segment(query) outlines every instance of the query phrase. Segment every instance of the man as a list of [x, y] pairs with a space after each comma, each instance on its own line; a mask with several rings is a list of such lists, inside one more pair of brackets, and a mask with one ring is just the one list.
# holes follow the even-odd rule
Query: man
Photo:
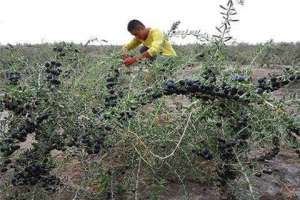
[[[176, 56], [176, 53], [167, 38], [159, 29], [151, 28], [146, 28], [144, 24], [138, 20], [131, 20], [128, 24], [127, 30], [135, 37], [128, 43], [124, 45], [122, 49], [123, 53], [123, 64], [128, 66], [137, 62], [141, 60], [148, 59], [151, 61], [155, 60], [157, 56], [172, 57]], [[143, 45], [140, 50], [140, 55], [132, 57], [128, 56], [128, 51], [137, 48], [140, 44], [144, 44]]]

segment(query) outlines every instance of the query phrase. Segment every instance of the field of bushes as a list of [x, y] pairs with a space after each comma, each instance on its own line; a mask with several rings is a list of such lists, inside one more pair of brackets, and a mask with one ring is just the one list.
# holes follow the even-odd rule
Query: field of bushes
[[[299, 80], [300, 45], [288, 43], [269, 43], [258, 45], [240, 44], [226, 47], [217, 52], [213, 45], [188, 45], [175, 47], [179, 57], [165, 62], [142, 62], [126, 68], [121, 61], [120, 46], [86, 46], [64, 42], [54, 44], [2, 46], [0, 50], [1, 77], [0, 82], [1, 113], [0, 156], [0, 199], [9, 199], [258, 199], [265, 195], [257, 179], [267, 176], [276, 176], [276, 171], [272, 171], [272, 161], [287, 152], [293, 161], [294, 176], [299, 175], [299, 139], [300, 135], [299, 106]], [[283, 199], [297, 199], [299, 194], [300, 181], [297, 179], [288, 183], [289, 187], [288, 192], [278, 189], [279, 193], [273, 194], [277, 197], [281, 195]], [[254, 73], [258, 69], [268, 70], [267, 74]], [[290, 88], [284, 92], [277, 92]]]

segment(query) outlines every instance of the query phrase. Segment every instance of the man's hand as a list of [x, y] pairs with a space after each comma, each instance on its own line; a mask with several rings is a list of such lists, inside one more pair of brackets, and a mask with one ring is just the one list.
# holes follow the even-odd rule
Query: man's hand
[[128, 59], [126, 58], [131, 57], [127, 54], [123, 54], [122, 57], [123, 60]]
[[127, 67], [128, 66], [136, 62], [137, 60], [133, 57], [128, 57], [123, 60], [123, 65], [124, 63]]
[[129, 53], [127, 49], [126, 48], [122, 48], [122, 59], [124, 60], [129, 57]]

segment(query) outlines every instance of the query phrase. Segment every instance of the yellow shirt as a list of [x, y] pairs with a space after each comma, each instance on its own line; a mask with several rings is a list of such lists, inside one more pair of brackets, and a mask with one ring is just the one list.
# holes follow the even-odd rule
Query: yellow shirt
[[125, 47], [128, 51], [137, 47], [141, 44], [149, 48], [147, 51], [151, 57], [160, 53], [164, 56], [176, 56], [176, 53], [171, 44], [168, 40], [166, 36], [158, 29], [150, 28], [148, 36], [145, 41], [134, 38], [128, 43], [123, 46], [124, 49]]

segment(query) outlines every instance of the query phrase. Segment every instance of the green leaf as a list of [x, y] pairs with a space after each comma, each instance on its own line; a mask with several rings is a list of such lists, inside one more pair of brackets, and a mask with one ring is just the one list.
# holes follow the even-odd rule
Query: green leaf
[[224, 6], [220, 5], [219, 5], [222, 9], [227, 10]]
[[216, 38], [221, 38], [221, 36], [217, 35], [211, 35]]
[[231, 7], [233, 4], [232, 0], [229, 0], [227, 4], [228, 7]]
[[217, 30], [221, 33], [223, 32], [219, 29], [221, 28], [216, 27]]
[[224, 42], [226, 42], [232, 39], [231, 35], [230, 37], [226, 37], [224, 40]]

